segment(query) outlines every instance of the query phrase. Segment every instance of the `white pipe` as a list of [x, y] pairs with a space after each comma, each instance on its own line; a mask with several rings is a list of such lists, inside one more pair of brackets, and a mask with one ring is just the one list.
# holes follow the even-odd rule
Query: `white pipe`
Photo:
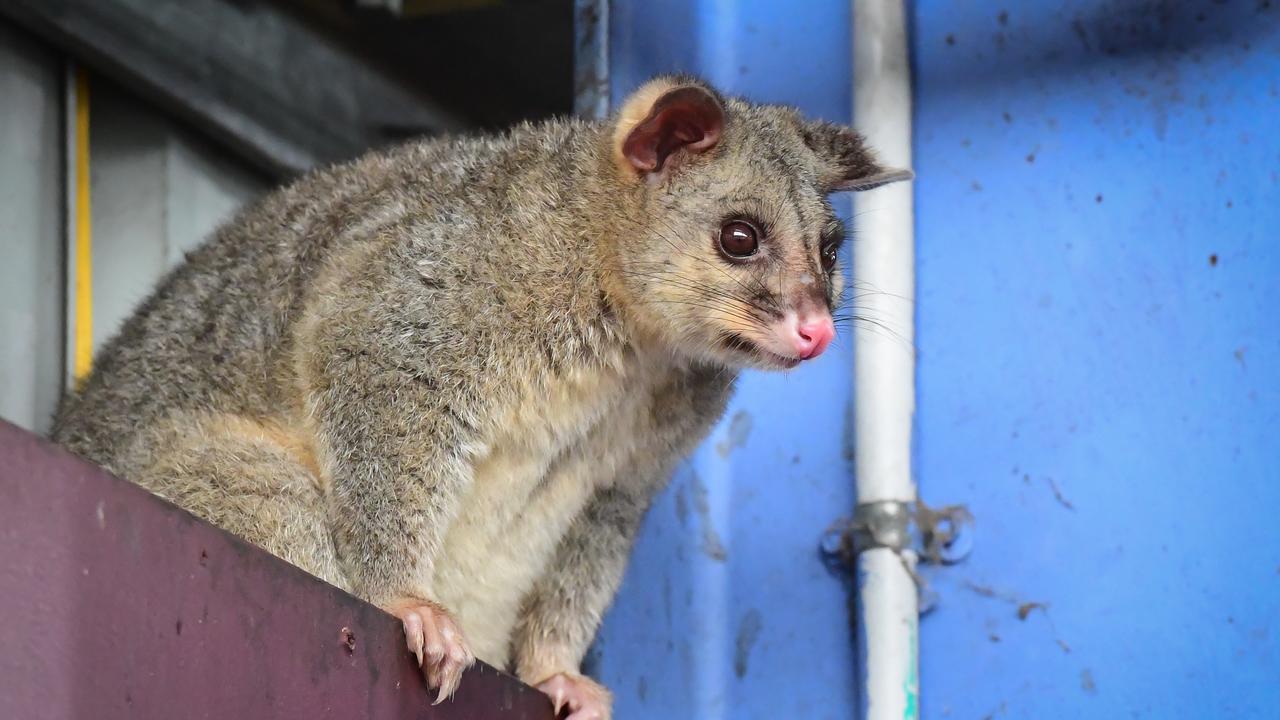
[[[914, 392], [914, 269], [912, 184], [900, 183], [857, 195], [853, 272], [859, 313], [877, 322], [873, 326], [859, 328], [855, 340], [855, 431], [857, 497], [859, 505], [878, 502], [913, 503], [917, 497], [910, 466]], [[912, 573], [913, 555], [890, 548], [873, 548], [858, 554], [858, 639], [862, 676], [860, 716], [866, 720], [914, 720], [919, 717], [918, 682], [918, 596]], [[854, 123], [886, 166], [911, 168], [911, 90], [905, 10], [903, 0], [853, 0]]]

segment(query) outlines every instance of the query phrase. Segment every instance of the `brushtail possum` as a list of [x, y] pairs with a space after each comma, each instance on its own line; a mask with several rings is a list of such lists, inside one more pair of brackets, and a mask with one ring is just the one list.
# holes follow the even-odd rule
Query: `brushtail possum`
[[517, 127], [503, 135], [417, 141], [310, 174], [263, 199], [223, 227], [170, 274], [98, 355], [93, 373], [60, 407], [52, 434], [56, 442], [398, 617], [437, 701], [450, 695], [476, 656], [545, 691], [576, 720], [610, 716], [609, 692], [580, 673], [580, 662], [616, 589], [643, 513], [674, 467], [720, 417], [739, 369], [787, 370], [822, 353], [834, 336], [832, 313], [842, 291], [836, 256], [845, 233], [826, 196], [910, 177], [880, 166], [857, 133], [842, 126], [803, 119], [795, 110], [731, 99], [692, 77], [660, 77], [639, 88], [608, 121], [559, 120]]

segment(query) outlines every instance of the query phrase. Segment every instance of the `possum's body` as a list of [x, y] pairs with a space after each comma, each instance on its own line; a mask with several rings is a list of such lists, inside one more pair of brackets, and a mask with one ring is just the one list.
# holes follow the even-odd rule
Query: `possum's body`
[[834, 253], [843, 235], [824, 195], [888, 180], [849, 129], [805, 121], [788, 109], [727, 100], [697, 81], [667, 78], [646, 85], [607, 123], [558, 121], [518, 128], [503, 136], [413, 143], [307, 176], [248, 209], [187, 258], [99, 353], [88, 383], [60, 409], [52, 436], [67, 447], [327, 580], [398, 614], [431, 684], [451, 693], [473, 653], [564, 699], [579, 718], [608, 716], [607, 694], [576, 671], [615, 589], [643, 513], [677, 461], [699, 441], [722, 413], [739, 367], [788, 368], [822, 352], [834, 332], [830, 313], [841, 291]]
[[[318, 325], [334, 317], [332, 307], [360, 303], [349, 296], [352, 285], [369, 284], [368, 291], [394, 293], [398, 273], [441, 294], [456, 290], [457, 274], [502, 276], [502, 267], [485, 267], [483, 249], [466, 253], [466, 263], [447, 257], [445, 243], [488, 244], [495, 266], [503, 263], [493, 248], [521, 254], [531, 239], [503, 233], [504, 228], [456, 227], [457, 236], [415, 238], [434, 259], [387, 267], [385, 230], [400, 231], [449, 208], [433, 207], [432, 198], [512, 190], [506, 184], [491, 186], [458, 165], [481, 168], [519, 154], [525, 166], [544, 167], [574, 136], [568, 122], [549, 138], [548, 132], [445, 146], [429, 143], [405, 147], [312, 177], [261, 203], [227, 227], [172, 274], [98, 357], [91, 384], [61, 412], [54, 436], [68, 448], [345, 589], [366, 594], [342, 569], [327, 529], [332, 470], [308, 407], [309, 364], [327, 359], [314, 354]], [[522, 603], [590, 496], [614, 483], [617, 470], [654, 438], [646, 426], [656, 392], [697, 373], [669, 354], [639, 354], [601, 312], [601, 290], [586, 248], [567, 236], [548, 249], [544, 261], [579, 271], [544, 277], [512, 298], [500, 296], [501, 288], [475, 288], [446, 311], [509, 318], [487, 328], [486, 342], [516, 347], [536, 343], [537, 351], [515, 363], [479, 346], [469, 363], [504, 400], [494, 404], [466, 451], [473, 478], [461, 495], [429, 581], [434, 599], [456, 613], [477, 656], [500, 667], [509, 664], [511, 637]], [[693, 411], [703, 419], [684, 421], [695, 434], [718, 415], [734, 374], [716, 370], [708, 406]], [[563, 178], [537, 177], [519, 191], [549, 203], [562, 190]], [[575, 344], [555, 348], [524, 335], [526, 326], [555, 325]], [[408, 176], [431, 192], [425, 197], [406, 197], [400, 184]], [[389, 404], [399, 389], [373, 378]], [[411, 368], [394, 382], [413, 382]], [[404, 334], [432, 331], [405, 325]], [[272, 493], [288, 502], [263, 501]], [[449, 165], [435, 157], [449, 151]]]

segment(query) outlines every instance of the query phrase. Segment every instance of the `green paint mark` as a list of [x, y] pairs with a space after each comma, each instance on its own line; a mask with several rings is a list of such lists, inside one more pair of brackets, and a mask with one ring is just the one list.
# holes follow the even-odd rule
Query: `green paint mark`
[[906, 699], [903, 716], [904, 720], [920, 720], [919, 707], [918, 654], [919, 650], [918, 639], [918, 624], [913, 624], [911, 629], [909, 666], [907, 676], [903, 688]]

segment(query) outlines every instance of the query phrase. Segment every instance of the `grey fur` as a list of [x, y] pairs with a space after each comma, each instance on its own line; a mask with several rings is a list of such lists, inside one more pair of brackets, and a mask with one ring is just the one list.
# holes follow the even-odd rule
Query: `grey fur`
[[[468, 636], [500, 631], [505, 647], [489, 641], [480, 657], [513, 667], [528, 682], [575, 671], [618, 584], [639, 522], [671, 470], [722, 414], [738, 368], [775, 366], [755, 352], [725, 345], [727, 335], [748, 332], [806, 292], [835, 307], [841, 275], [820, 270], [817, 245], [838, 223], [825, 195], [843, 182], [881, 172], [855, 132], [803, 119], [791, 109], [728, 100], [690, 78], [660, 78], [633, 96], [633, 114], [671, 86], [700, 86], [724, 105], [724, 137], [704, 154], [683, 153], [657, 181], [646, 181], [618, 160], [617, 137], [628, 110], [611, 122], [553, 121], [492, 136], [415, 142], [313, 173], [264, 198], [225, 226], [169, 276], [98, 355], [93, 373], [57, 415], [52, 437], [70, 449], [374, 603], [389, 607], [407, 597], [438, 601], [455, 613]], [[745, 212], [770, 228], [766, 260], [747, 267], [725, 263], [713, 246], [720, 222]], [[496, 489], [475, 487], [482, 466], [505, 477], [517, 467], [534, 480]], [[474, 543], [489, 544], [493, 578], [457, 558]], [[513, 610], [489, 597], [509, 592], [520, 601]]]

